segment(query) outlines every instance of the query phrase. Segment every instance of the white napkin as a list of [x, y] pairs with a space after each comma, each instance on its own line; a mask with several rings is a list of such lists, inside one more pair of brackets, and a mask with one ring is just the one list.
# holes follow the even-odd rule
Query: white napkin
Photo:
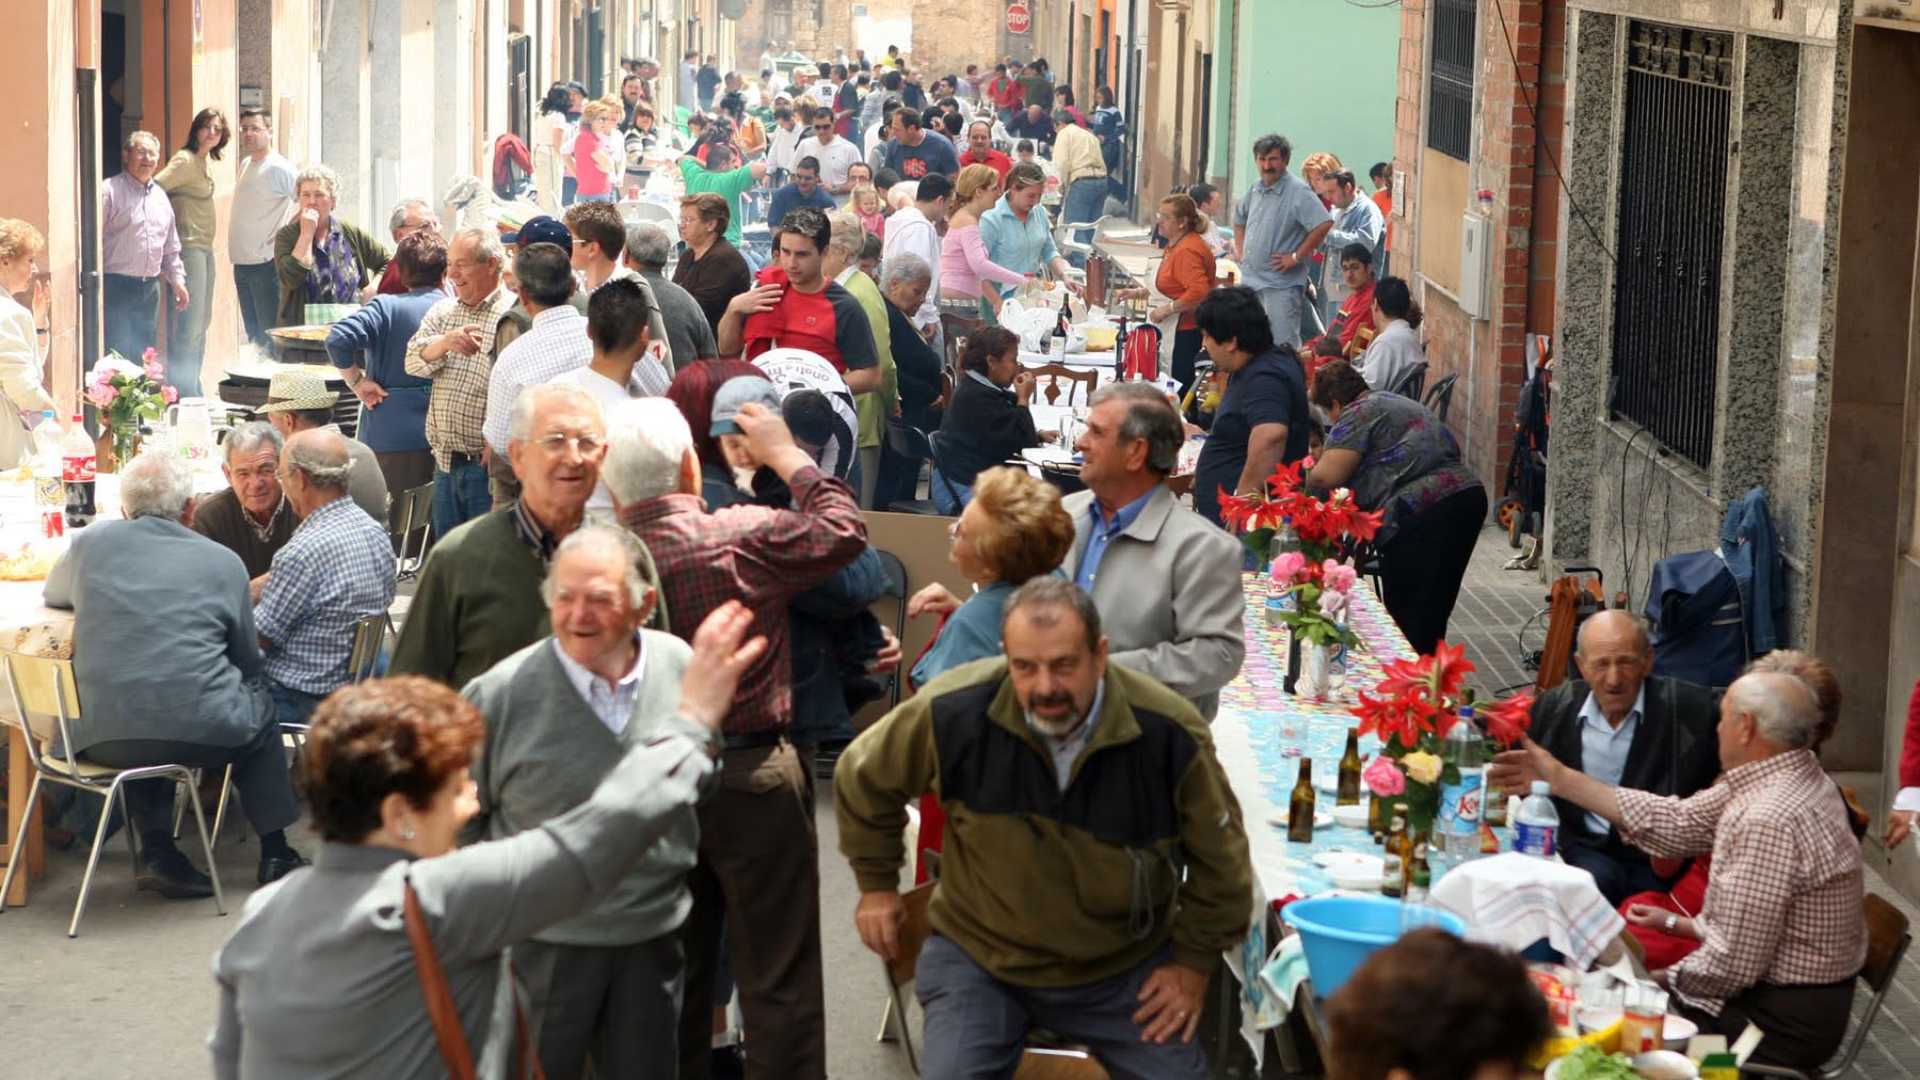
[[1468, 938], [1520, 951], [1543, 938], [1577, 970], [1584, 971], [1626, 925], [1624, 919], [1601, 895], [1590, 872], [1558, 862], [1511, 852], [1459, 865], [1445, 874], [1432, 890], [1432, 899], [1466, 920]]

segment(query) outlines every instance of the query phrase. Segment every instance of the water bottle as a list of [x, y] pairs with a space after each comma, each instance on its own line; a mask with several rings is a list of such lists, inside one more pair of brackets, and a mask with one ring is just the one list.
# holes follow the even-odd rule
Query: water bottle
[[[1283, 615], [1293, 610], [1296, 598], [1291, 589], [1291, 582], [1277, 580], [1269, 573], [1265, 613], [1267, 624], [1273, 628], [1283, 623]], [[1282, 523], [1275, 532], [1270, 545], [1270, 557], [1275, 560], [1283, 553], [1300, 550], [1299, 541], [1288, 524]]]
[[97, 513], [95, 497], [96, 469], [95, 443], [87, 436], [81, 414], [76, 414], [61, 441], [64, 525], [70, 528], [78, 528], [91, 524]]
[[42, 411], [40, 422], [32, 433], [33, 454], [30, 463], [35, 506], [40, 518], [42, 536], [50, 539], [64, 535], [65, 498], [61, 444], [61, 429], [53, 409]]
[[1543, 858], [1552, 858], [1556, 853], [1557, 833], [1560, 823], [1556, 809], [1549, 796], [1550, 788], [1546, 781], [1533, 781], [1530, 795], [1521, 803], [1514, 821], [1514, 851]]
[[1435, 835], [1437, 852], [1443, 865], [1449, 868], [1478, 855], [1485, 752], [1485, 744], [1473, 719], [1473, 709], [1469, 706], [1462, 708], [1440, 747], [1443, 766], [1437, 828]]

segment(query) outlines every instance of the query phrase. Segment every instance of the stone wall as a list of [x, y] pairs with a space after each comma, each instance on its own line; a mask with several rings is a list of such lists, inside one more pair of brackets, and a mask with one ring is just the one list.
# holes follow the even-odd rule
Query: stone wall
[[[928, 82], [942, 74], [962, 72], [968, 63], [988, 66], [1002, 50], [1004, 0], [863, 0], [871, 19], [882, 21], [912, 19], [911, 38], [895, 42], [907, 51], [911, 64], [927, 73]], [[839, 49], [852, 56], [857, 37], [849, 4], [837, 1], [816, 5], [814, 0], [792, 0], [791, 39], [799, 52], [817, 59], [832, 60]], [[753, 65], [773, 36], [774, 0], [755, 0], [737, 25], [737, 51], [742, 67]], [[870, 60], [884, 55], [885, 43], [867, 50]], [[777, 53], [789, 38], [781, 38], [772, 50]]]

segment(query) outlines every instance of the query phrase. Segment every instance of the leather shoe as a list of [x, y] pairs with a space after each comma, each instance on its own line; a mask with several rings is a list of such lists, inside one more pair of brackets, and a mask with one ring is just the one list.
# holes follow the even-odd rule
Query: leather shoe
[[168, 899], [193, 899], [213, 896], [212, 880], [193, 866], [183, 853], [174, 849], [154, 853], [145, 858], [135, 880], [137, 888], [156, 892]]
[[710, 1053], [710, 1073], [714, 1080], [739, 1080], [745, 1076], [745, 1056], [740, 1046], [736, 1044], [730, 1046], [713, 1048]]
[[296, 852], [289, 850], [285, 855], [264, 856], [260, 861], [257, 879], [258, 884], [266, 885], [278, 880], [294, 870], [310, 864]]

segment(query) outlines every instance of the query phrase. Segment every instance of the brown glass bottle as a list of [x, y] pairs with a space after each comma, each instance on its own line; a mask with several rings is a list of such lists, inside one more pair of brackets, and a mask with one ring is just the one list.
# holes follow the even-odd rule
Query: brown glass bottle
[[1358, 748], [1358, 729], [1354, 728], [1348, 731], [1345, 750], [1339, 762], [1336, 806], [1358, 805], [1360, 801], [1362, 764]]
[[1289, 841], [1307, 843], [1312, 841], [1316, 796], [1311, 777], [1311, 759], [1303, 757], [1300, 761], [1298, 778], [1290, 797], [1288, 836]]
[[1402, 801], [1393, 805], [1392, 821], [1385, 847], [1381, 893], [1389, 898], [1401, 898], [1405, 893], [1414, 852], [1414, 841], [1408, 827], [1408, 805]]

